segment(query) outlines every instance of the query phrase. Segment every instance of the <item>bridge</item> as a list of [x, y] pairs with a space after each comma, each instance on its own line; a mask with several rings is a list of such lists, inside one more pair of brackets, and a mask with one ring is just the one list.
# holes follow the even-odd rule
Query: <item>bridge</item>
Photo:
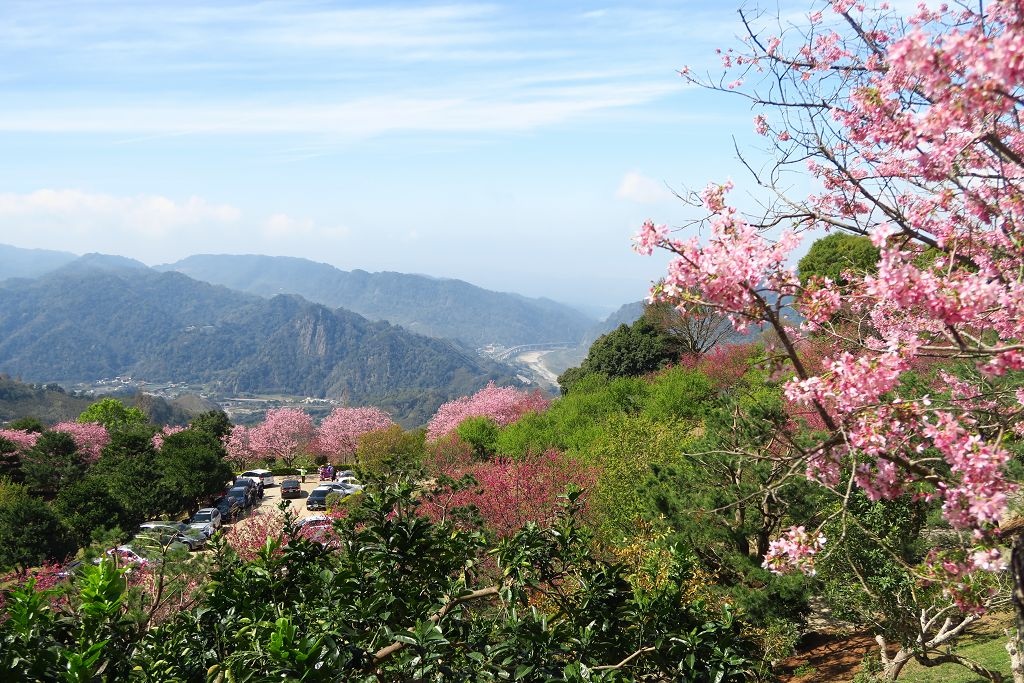
[[552, 350], [573, 348], [577, 346], [579, 342], [551, 342], [547, 343], [525, 344], [508, 348], [493, 356], [496, 360], [502, 361], [506, 361], [522, 353], [530, 351], [548, 351]]

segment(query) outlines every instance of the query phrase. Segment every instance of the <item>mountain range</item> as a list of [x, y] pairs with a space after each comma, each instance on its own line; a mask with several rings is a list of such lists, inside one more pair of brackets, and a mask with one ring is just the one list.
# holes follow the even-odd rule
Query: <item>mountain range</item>
[[519, 345], [561, 342], [578, 342], [595, 323], [593, 319], [571, 307], [548, 299], [529, 298], [516, 294], [487, 290], [460, 280], [391, 272], [344, 271], [329, 265], [299, 258], [252, 255], [195, 255], [171, 264], [156, 266], [158, 270], [181, 272], [195, 279], [266, 297], [282, 294], [296, 294], [310, 301], [334, 308], [342, 307], [374, 320], [384, 320], [428, 336], [451, 338], [476, 347], [494, 344], [510, 347]]
[[338, 398], [355, 405], [375, 404], [390, 410], [403, 424], [422, 424], [442, 401], [473, 392], [492, 380], [505, 384], [517, 384], [514, 369], [480, 357], [451, 341], [427, 337], [381, 321], [371, 321], [349, 310], [328, 308], [293, 295], [278, 295], [268, 299], [199, 281], [178, 272], [159, 272], [131, 259], [88, 255], [35, 278], [13, 278], [0, 282], [0, 372], [38, 382], [89, 381], [126, 374], [152, 381], [203, 383], [224, 394], [269, 393]]

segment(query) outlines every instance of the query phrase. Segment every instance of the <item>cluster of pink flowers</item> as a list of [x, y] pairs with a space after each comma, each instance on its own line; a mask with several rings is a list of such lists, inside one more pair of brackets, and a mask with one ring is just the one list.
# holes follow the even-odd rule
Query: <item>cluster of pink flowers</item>
[[281, 539], [284, 527], [284, 517], [276, 512], [269, 512], [259, 511], [249, 517], [231, 526], [225, 534], [224, 540], [243, 561], [250, 561], [256, 558], [258, 554], [266, 545], [268, 540]]
[[51, 431], [68, 433], [72, 438], [85, 462], [92, 463], [99, 459], [102, 451], [110, 442], [110, 436], [107, 430], [103, 425], [95, 423], [61, 422], [52, 427]]
[[325, 456], [332, 461], [338, 457], [349, 457], [355, 453], [359, 437], [367, 433], [385, 429], [394, 425], [391, 415], [375, 407], [360, 407], [356, 408], [337, 408], [317, 427], [312, 445], [312, 451]]
[[164, 444], [164, 439], [168, 436], [184, 431], [185, 427], [181, 426], [164, 426], [161, 431], [154, 434], [151, 440], [155, 449], [160, 450]]
[[35, 444], [39, 437], [38, 433], [20, 430], [4, 429], [0, 429], [0, 437], [10, 442], [16, 446], [19, 451], [23, 451], [31, 449]]
[[509, 387], [497, 387], [491, 381], [485, 388], [468, 397], [463, 397], [441, 405], [428, 424], [428, 439], [434, 441], [452, 432], [466, 419], [472, 417], [488, 417], [500, 426], [505, 426], [516, 421], [526, 414], [533, 412], [541, 412], [547, 409], [549, 402], [538, 390], [530, 392]]
[[808, 532], [804, 526], [797, 526], [789, 529], [782, 537], [771, 542], [763, 563], [764, 567], [776, 573], [784, 573], [795, 570], [800, 571], [812, 576], [815, 574], [814, 563], [815, 556], [823, 549], [826, 542], [825, 537], [819, 533]]

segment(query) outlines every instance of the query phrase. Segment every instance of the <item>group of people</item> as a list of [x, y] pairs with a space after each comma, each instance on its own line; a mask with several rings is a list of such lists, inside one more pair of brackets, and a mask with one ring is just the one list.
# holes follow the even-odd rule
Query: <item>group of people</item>
[[320, 467], [319, 473], [321, 481], [328, 480], [333, 481], [337, 480], [339, 470], [332, 465], [327, 464]]

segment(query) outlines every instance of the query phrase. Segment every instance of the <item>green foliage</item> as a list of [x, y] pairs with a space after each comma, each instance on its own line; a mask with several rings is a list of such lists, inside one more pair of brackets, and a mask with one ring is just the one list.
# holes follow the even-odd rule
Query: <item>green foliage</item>
[[223, 460], [225, 453], [222, 443], [210, 433], [187, 429], [166, 437], [154, 460], [159, 474], [159, 487], [169, 494], [162, 502], [165, 512], [177, 514], [199, 501], [209, 500], [222, 492], [225, 483], [231, 479], [233, 473], [229, 465]]
[[356, 463], [361, 473], [370, 478], [392, 481], [407, 477], [420, 468], [424, 460], [426, 451], [425, 440], [425, 429], [406, 431], [395, 424], [387, 429], [366, 433], [359, 438], [355, 454]]
[[879, 252], [868, 237], [835, 232], [814, 242], [805, 256], [799, 261], [798, 270], [801, 282], [805, 284], [814, 276], [826, 277], [842, 286], [848, 283], [842, 276], [843, 271], [851, 270], [859, 274], [876, 272]]
[[143, 521], [157, 517], [164, 512], [175, 512], [179, 510], [180, 495], [163, 482], [161, 469], [157, 461], [157, 454], [151, 442], [151, 434], [149, 430], [115, 433], [100, 459], [89, 472], [101, 478], [106, 484], [110, 493], [124, 509], [129, 526], [134, 526]]
[[499, 428], [492, 418], [484, 416], [466, 418], [456, 429], [456, 433], [461, 440], [470, 445], [475, 456], [479, 459], [484, 459], [495, 452]]
[[676, 561], [662, 588], [636, 593], [619, 567], [593, 556], [589, 537], [577, 522], [578, 500], [570, 498], [564, 515], [551, 529], [531, 525], [490, 549], [481, 535], [417, 517], [412, 486], [401, 483], [365, 497], [364, 503], [335, 525], [336, 549], [293, 537], [286, 545], [272, 536], [251, 562], [242, 562], [223, 546], [215, 549], [216, 568], [198, 606], [141, 627], [128, 628], [130, 590], [109, 563], [86, 566], [75, 582], [66, 618], [58, 618], [46, 597], [27, 588], [12, 591], [0, 620], [0, 672], [28, 671], [35, 680], [88, 680], [97, 676], [133, 680], [332, 681], [466, 680], [597, 681], [681, 680], [724, 683], [749, 680], [755, 673], [755, 655], [732, 611], [711, 609], [689, 599], [689, 565]]
[[639, 376], [660, 369], [678, 357], [677, 345], [670, 336], [658, 329], [644, 317], [631, 325], [621, 325], [615, 330], [597, 339], [591, 346], [586, 358], [578, 369], [571, 369], [558, 378], [563, 394], [571, 393], [583, 377], [594, 374], [603, 375], [610, 378]]
[[604, 424], [601, 434], [592, 444], [589, 450], [591, 461], [602, 469], [591, 500], [597, 525], [605, 538], [616, 539], [631, 536], [638, 520], [647, 516], [647, 479], [652, 467], [678, 461], [692, 437], [685, 424], [677, 422], [659, 422], [646, 415], [619, 415], [609, 418]]
[[92, 404], [78, 416], [77, 421], [81, 423], [97, 423], [103, 425], [110, 432], [128, 431], [146, 426], [149, 422], [148, 418], [142, 410], [134, 407], [129, 408], [120, 401], [114, 398], [104, 398]]
[[73, 480], [80, 475], [84, 468], [77, 453], [77, 447], [72, 437], [65, 432], [44, 432], [38, 439], [35, 445], [24, 454], [21, 460], [20, 473], [25, 483], [35, 494], [52, 495], [59, 491], [65, 482]]
[[28, 416], [14, 420], [7, 424], [6, 429], [25, 431], [37, 433], [41, 433], [47, 430], [47, 425], [37, 418], [32, 416]]
[[700, 372], [683, 368], [674, 368], [658, 375], [652, 383], [650, 395], [646, 401], [645, 412], [658, 422], [670, 422], [676, 420], [692, 420], [701, 416], [706, 409], [706, 404], [714, 397], [713, 386], [707, 376]]
[[611, 380], [601, 375], [590, 375], [573, 388], [573, 392], [554, 402], [547, 411], [537, 414], [529, 414], [500, 431], [496, 447], [499, 454], [520, 457], [528, 453], [540, 453], [554, 447], [584, 460], [592, 443], [601, 436], [603, 423], [613, 415], [638, 412], [645, 405], [650, 389], [649, 384], [640, 378], [619, 378]]
[[99, 530], [128, 529], [129, 520], [124, 509], [116, 497], [111, 494], [108, 485], [97, 476], [88, 475], [63, 487], [53, 503], [54, 509], [70, 533], [71, 538], [78, 547], [86, 546]]
[[62, 559], [73, 549], [67, 534], [56, 513], [43, 501], [30, 495], [26, 488], [13, 484], [5, 484], [0, 499], [0, 569], [14, 568], [23, 570], [50, 560]]
[[190, 423], [190, 429], [194, 431], [207, 433], [219, 440], [231, 433], [232, 425], [227, 415], [223, 410], [210, 410], [194, 417]]

